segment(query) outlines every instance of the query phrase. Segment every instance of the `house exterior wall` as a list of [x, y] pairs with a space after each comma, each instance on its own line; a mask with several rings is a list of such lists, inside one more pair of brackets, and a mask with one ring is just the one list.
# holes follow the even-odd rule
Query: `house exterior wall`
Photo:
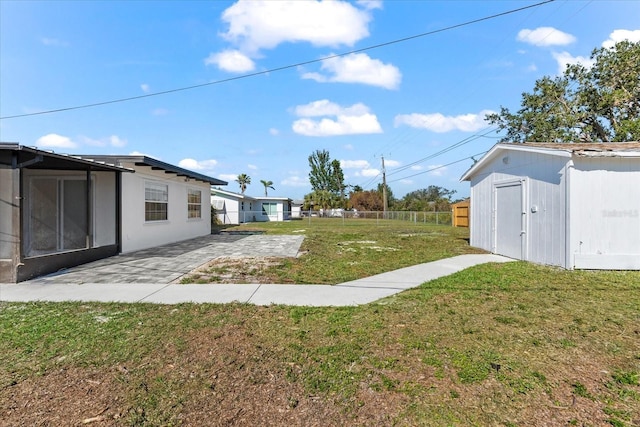
[[[260, 200], [254, 204], [257, 208], [256, 217], [256, 221], [282, 221], [287, 220], [291, 218], [291, 213], [289, 209], [289, 204], [282, 200]], [[265, 210], [263, 209], [263, 205], [268, 205], [271, 204], [276, 204], [276, 213], [269, 215], [265, 214]]]
[[586, 269], [640, 269], [640, 158], [602, 157], [591, 158], [579, 157], [574, 159], [570, 181], [570, 202], [571, 208], [569, 254], [569, 268]]
[[[122, 175], [122, 252], [124, 253], [184, 240], [210, 234], [211, 230], [210, 221], [210, 184], [191, 180], [187, 182], [184, 177], [179, 177], [173, 174], [168, 174], [161, 170], [153, 170], [149, 167], [141, 167], [130, 163], [124, 165], [137, 171], [133, 173], [128, 173]], [[157, 221], [145, 221], [145, 185], [147, 181], [154, 183], [166, 184], [168, 188], [167, 220]], [[188, 189], [196, 189], [201, 191], [201, 218], [188, 218]]]
[[565, 266], [566, 231], [566, 157], [520, 151], [504, 151], [471, 178], [471, 207], [470, 244], [492, 252], [496, 252], [496, 229], [501, 226], [496, 221], [496, 190], [501, 185], [520, 183], [522, 191], [522, 230], [524, 234], [522, 238], [522, 254], [521, 259], [551, 265]]
[[234, 198], [230, 198], [224, 197], [217, 195], [211, 195], [211, 204], [215, 207], [217, 206], [216, 201], [220, 201], [224, 202], [224, 207], [222, 211], [217, 211], [217, 216], [219, 221], [223, 224], [239, 224], [240, 212], [240, 204], [238, 199]]

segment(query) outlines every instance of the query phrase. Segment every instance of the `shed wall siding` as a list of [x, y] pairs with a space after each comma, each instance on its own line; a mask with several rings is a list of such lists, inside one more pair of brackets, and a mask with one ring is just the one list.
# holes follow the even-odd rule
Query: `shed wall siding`
[[[493, 252], [495, 248], [495, 228], [501, 225], [495, 223], [494, 200], [495, 184], [516, 179], [524, 179], [524, 230], [526, 234], [526, 243], [523, 258], [537, 263], [564, 266], [565, 260], [566, 211], [565, 206], [565, 172], [566, 158], [537, 153], [513, 151], [507, 152], [488, 164], [471, 178], [471, 245]], [[504, 157], [508, 157], [505, 164]]]
[[[122, 253], [129, 252], [184, 240], [210, 234], [211, 230], [210, 221], [210, 184], [193, 181], [186, 182], [184, 178], [161, 171], [154, 171], [147, 167], [141, 167], [130, 164], [125, 166], [137, 169], [135, 173], [122, 174]], [[145, 181], [155, 182], [168, 185], [168, 219], [164, 221], [145, 221]], [[202, 191], [201, 198], [201, 218], [188, 218], [187, 202], [188, 198], [188, 189], [197, 189]]]
[[572, 268], [599, 269], [640, 269], [640, 159], [636, 158], [575, 158], [571, 178], [571, 232], [570, 243]]

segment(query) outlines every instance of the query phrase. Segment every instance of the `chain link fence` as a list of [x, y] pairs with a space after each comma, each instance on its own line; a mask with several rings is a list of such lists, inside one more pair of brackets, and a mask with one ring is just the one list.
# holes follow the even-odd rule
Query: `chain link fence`
[[326, 210], [306, 210], [281, 213], [269, 216], [260, 211], [229, 212], [216, 213], [220, 224], [228, 224], [253, 223], [277, 221], [301, 221], [312, 225], [316, 223], [342, 225], [354, 225], [375, 223], [379, 225], [383, 225], [391, 221], [402, 221], [407, 223], [441, 225], [452, 226], [452, 211], [438, 211], [363, 211], [336, 209]]

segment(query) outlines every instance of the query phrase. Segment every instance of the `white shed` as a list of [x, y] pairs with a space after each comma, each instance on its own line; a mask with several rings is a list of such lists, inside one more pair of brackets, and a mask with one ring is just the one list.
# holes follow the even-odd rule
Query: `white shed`
[[582, 143], [560, 144], [527, 143], [523, 144], [497, 143], [460, 178], [471, 182], [470, 244], [476, 247], [513, 258], [571, 269], [609, 269], [640, 270], [640, 142], [621, 143]]

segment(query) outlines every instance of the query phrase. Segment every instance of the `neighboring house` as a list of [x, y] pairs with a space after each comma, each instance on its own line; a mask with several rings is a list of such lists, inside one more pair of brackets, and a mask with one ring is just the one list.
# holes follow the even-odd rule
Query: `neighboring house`
[[474, 246], [513, 258], [571, 269], [621, 269], [640, 270], [640, 142], [623, 143], [589, 143], [555, 144], [530, 143], [518, 144], [497, 144], [460, 178], [471, 182], [470, 244]]
[[224, 224], [239, 224], [249, 222], [284, 221], [291, 219], [291, 199], [278, 197], [261, 197], [257, 198], [238, 193], [228, 191], [217, 188], [211, 188], [211, 204], [216, 211], [219, 221]]
[[301, 200], [293, 200], [291, 203], [291, 218], [302, 218], [302, 207], [305, 201]]
[[18, 282], [59, 270], [121, 253], [178, 241], [210, 233], [210, 208], [208, 196], [210, 185], [226, 185], [224, 182], [173, 166], [145, 156], [70, 156], [13, 144], [0, 143], [0, 282]]

